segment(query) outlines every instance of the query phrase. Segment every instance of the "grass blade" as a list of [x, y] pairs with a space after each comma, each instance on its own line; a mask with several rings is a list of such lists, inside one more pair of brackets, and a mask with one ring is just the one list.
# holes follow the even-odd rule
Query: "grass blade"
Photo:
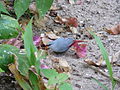
[[99, 37], [95, 35], [92, 31], [89, 31], [90, 34], [93, 35], [94, 39], [95, 37], [96, 43], [97, 43], [99, 47], [104, 60], [105, 60], [107, 67], [107, 68], [109, 72], [110, 78], [112, 82], [112, 90], [114, 90], [114, 88], [116, 84], [116, 82], [113, 77], [112, 67], [109, 60], [107, 51], [106, 50], [104, 46]]

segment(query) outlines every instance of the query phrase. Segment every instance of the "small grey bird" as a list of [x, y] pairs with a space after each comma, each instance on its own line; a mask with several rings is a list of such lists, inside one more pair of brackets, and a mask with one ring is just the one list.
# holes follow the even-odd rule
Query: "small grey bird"
[[55, 52], [59, 53], [66, 52], [74, 42], [74, 39], [72, 38], [65, 38], [61, 37], [63, 38], [59, 38], [55, 40], [50, 42], [49, 44], [49, 48], [53, 50]]

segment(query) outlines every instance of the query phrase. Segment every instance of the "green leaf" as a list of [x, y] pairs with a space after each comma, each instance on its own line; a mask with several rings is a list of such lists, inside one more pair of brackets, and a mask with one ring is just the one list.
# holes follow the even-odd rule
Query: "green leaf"
[[3, 72], [5, 71], [0, 68], [0, 73]]
[[17, 19], [19, 19], [25, 12], [28, 8], [31, 0], [15, 0], [14, 2], [14, 6], [15, 12], [17, 16]]
[[14, 55], [13, 57], [14, 54], [19, 52], [19, 49], [13, 46], [9, 45], [0, 45], [0, 58], [1, 56], [0, 61], [0, 68], [6, 71], [8, 71], [8, 64], [15, 62], [14, 61]]
[[9, 14], [5, 7], [4, 6], [0, 0], [0, 11], [5, 13]]
[[54, 77], [56, 77], [58, 75], [58, 71], [57, 73], [55, 69], [41, 69], [41, 71], [44, 75], [45, 77], [49, 79], [49, 78]]
[[39, 87], [39, 80], [37, 76], [33, 71], [29, 70], [29, 79], [32, 86], [33, 90], [40, 90]]
[[47, 55], [48, 55], [46, 51], [41, 49], [42, 50], [37, 51], [37, 60], [41, 61], [39, 60], [44, 59], [45, 59]]
[[64, 83], [59, 86], [59, 90], [73, 90], [71, 84], [70, 84], [66, 82]]
[[34, 46], [33, 41], [32, 28], [32, 18], [26, 27], [25, 32], [23, 37], [24, 41], [25, 51], [26, 49], [27, 56], [29, 60], [29, 64], [31, 65], [35, 65], [36, 60], [35, 53], [34, 55], [35, 51], [37, 51], [36, 47]]
[[16, 31], [20, 29], [19, 23], [18, 25], [18, 21], [11, 17], [5, 15], [1, 15], [0, 20], [0, 39], [7, 39], [14, 38], [18, 35], [18, 31]]
[[41, 67], [40, 61], [41, 59], [45, 59], [47, 55], [47, 52], [44, 50], [41, 50], [37, 51], [37, 55], [36, 59], [37, 57], [35, 65], [37, 73], [40, 75], [40, 65]]
[[29, 84], [29, 83], [25, 78], [25, 77], [21, 75], [18, 71], [16, 67], [16, 64], [11, 64], [10, 66], [9, 64], [9, 69], [13, 74], [15, 78], [19, 84], [23, 89], [24, 90], [33, 90]]
[[101, 82], [94, 78], [92, 78], [93, 80], [97, 82], [99, 86], [101, 86], [104, 90], [108, 90], [108, 88], [103, 84]]
[[116, 84], [116, 82], [113, 77], [112, 67], [109, 60], [107, 51], [106, 50], [104, 46], [99, 37], [95, 35], [92, 31], [88, 32], [92, 35], [93, 35], [94, 39], [95, 37], [96, 42], [98, 45], [102, 54], [103, 58], [105, 61], [107, 65], [107, 68], [109, 72], [110, 78], [112, 82], [112, 90], [113, 90]]
[[49, 81], [48, 82], [49, 86], [50, 85], [58, 83], [59, 84], [63, 82], [68, 79], [68, 75], [63, 73], [58, 74], [56, 77], [50, 77]]
[[45, 16], [46, 13], [50, 8], [53, 2], [53, 0], [36, 0], [37, 7], [39, 15], [39, 17], [41, 17]]
[[20, 73], [21, 74], [24, 76], [28, 76], [28, 72], [30, 65], [29, 66], [29, 61], [26, 54], [24, 53], [19, 53], [18, 55], [17, 53], [18, 61], [17, 59], [18, 65], [18, 70]]

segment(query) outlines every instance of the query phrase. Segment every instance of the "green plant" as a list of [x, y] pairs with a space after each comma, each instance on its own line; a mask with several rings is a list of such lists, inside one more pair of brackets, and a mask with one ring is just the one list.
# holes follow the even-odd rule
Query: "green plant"
[[106, 62], [107, 68], [109, 72], [110, 77], [112, 84], [112, 90], [114, 90], [114, 88], [116, 84], [116, 82], [113, 77], [112, 67], [109, 60], [107, 51], [106, 50], [104, 46], [99, 37], [95, 35], [92, 31], [89, 31], [90, 34], [93, 35], [94, 39], [95, 37], [96, 42], [98, 45], [102, 54], [103, 58], [105, 61]]
[[[26, 27], [24, 32], [21, 33], [23, 33], [23, 37], [24, 43], [25, 51], [21, 51], [21, 50], [13, 46], [5, 44], [1, 44], [0, 47], [0, 70], [1, 73], [3, 69], [5, 72], [10, 71], [11, 71], [20, 85], [24, 90], [39, 90], [52, 89], [47, 87], [48, 86], [53, 85], [56, 87], [52, 88], [55, 90], [59, 88], [61, 90], [66, 90], [66, 88], [68, 88], [67, 90], [72, 90], [72, 88], [70, 84], [66, 82], [64, 82], [68, 79], [68, 75], [61, 73], [60, 74], [54, 69], [44, 69], [40, 68], [41, 62], [40, 64], [40, 60], [46, 58], [46, 54], [45, 52], [41, 50], [37, 50], [33, 43], [32, 28], [32, 18]], [[17, 20], [11, 17], [1, 14], [0, 21], [0, 39], [8, 39], [17, 37], [18, 34], [21, 29], [20, 25], [18, 24], [18, 20], [25, 12], [27, 10], [31, 0], [15, 0], [14, 5], [15, 12], [17, 16]], [[48, 10], [52, 4], [53, 0], [36, 0], [38, 10], [40, 18], [41, 17], [43, 17]], [[1, 7], [0, 11], [8, 14], [7, 10], [4, 7], [0, 2], [0, 7]], [[46, 77], [48, 80], [47, 86], [44, 85], [43, 77]], [[37, 56], [36, 57], [35, 52], [37, 52]]]

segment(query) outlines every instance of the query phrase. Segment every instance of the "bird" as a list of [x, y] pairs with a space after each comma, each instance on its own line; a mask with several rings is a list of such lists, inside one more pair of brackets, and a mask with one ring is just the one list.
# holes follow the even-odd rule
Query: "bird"
[[60, 37], [62, 38], [59, 38], [53, 41], [49, 42], [49, 48], [54, 52], [59, 53], [63, 53], [67, 51], [71, 46], [74, 42], [74, 39], [70, 37], [66, 38]]

